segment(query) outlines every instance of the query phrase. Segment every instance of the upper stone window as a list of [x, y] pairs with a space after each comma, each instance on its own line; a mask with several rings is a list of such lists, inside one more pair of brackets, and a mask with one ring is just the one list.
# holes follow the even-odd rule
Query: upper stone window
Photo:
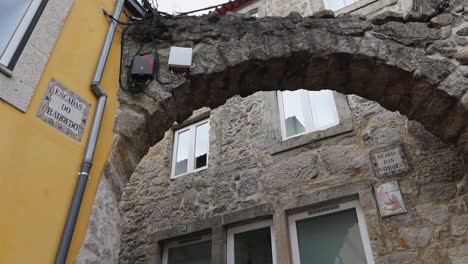
[[19, 55], [37, 20], [41, 6], [44, 1], [42, 0], [1, 0], [0, 3], [0, 28], [0, 64], [12, 69]]
[[352, 4], [359, 1], [360, 0], [324, 0], [325, 8], [329, 10], [336, 11]]
[[329, 90], [315, 91], [300, 90], [296, 91], [290, 91], [278, 92], [278, 103], [280, 112], [282, 137], [284, 140], [301, 135], [315, 131], [324, 130], [339, 124], [339, 117], [335, 101], [333, 92]]
[[188, 173], [202, 170], [208, 167], [209, 140], [209, 133], [210, 127], [209, 120], [205, 120], [200, 122], [199, 122], [183, 128], [176, 131], [175, 134], [172, 171], [171, 177], [174, 178]]

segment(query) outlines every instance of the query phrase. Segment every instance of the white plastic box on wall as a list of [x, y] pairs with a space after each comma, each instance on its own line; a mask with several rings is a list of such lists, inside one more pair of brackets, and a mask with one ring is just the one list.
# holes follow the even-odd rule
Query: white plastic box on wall
[[191, 48], [177, 47], [171, 47], [170, 52], [168, 64], [170, 69], [174, 71], [183, 72], [187, 72], [190, 70], [192, 63], [193, 49]]

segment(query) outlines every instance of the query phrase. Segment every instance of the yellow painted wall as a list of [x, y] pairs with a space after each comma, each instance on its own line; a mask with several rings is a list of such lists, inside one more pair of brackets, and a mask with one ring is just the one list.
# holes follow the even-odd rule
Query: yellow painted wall
[[[102, 6], [113, 12], [116, 0], [75, 0], [64, 26], [36, 90], [28, 111], [24, 113], [0, 100], [0, 264], [42, 264], [53, 263], [77, 179], [77, 173], [79, 169], [87, 138], [91, 125], [91, 118], [86, 124], [86, 133], [80, 143], [35, 117], [50, 79], [54, 78], [92, 104], [91, 116], [96, 105], [96, 99], [89, 87], [110, 21], [99, 11]], [[117, 97], [120, 48], [119, 28], [108, 61], [102, 84], [109, 96], [94, 164], [84, 199], [67, 263], [73, 263], [85, 236], [89, 216], [100, 179], [111, 147], [113, 123], [118, 106]]]

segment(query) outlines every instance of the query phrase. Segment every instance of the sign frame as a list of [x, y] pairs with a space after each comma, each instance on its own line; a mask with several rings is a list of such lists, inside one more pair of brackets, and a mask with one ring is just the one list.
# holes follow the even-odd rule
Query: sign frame
[[[397, 176], [408, 173], [411, 169], [409, 163], [408, 157], [402, 144], [395, 144], [392, 145], [376, 149], [369, 152], [369, 156], [374, 174], [376, 177], [385, 178]], [[379, 154], [386, 155], [393, 150], [395, 150], [401, 157], [401, 162], [399, 162], [403, 167], [400, 169], [389, 170], [388, 172], [381, 172], [379, 165], [380, 160], [378, 157]]]
[[89, 119], [89, 115], [91, 107], [91, 104], [55, 79], [51, 79], [49, 83], [36, 116], [48, 124], [79, 142], [82, 140], [86, 126], [86, 124]]
[[404, 214], [408, 212], [401, 190], [400, 186], [397, 180], [387, 182], [374, 186], [375, 194], [381, 217], [383, 218], [396, 215]]

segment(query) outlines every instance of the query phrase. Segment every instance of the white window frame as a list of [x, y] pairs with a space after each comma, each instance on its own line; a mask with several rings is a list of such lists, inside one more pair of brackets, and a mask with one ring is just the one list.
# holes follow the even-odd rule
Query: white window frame
[[168, 242], [168, 243], [164, 245], [163, 255], [162, 260], [162, 264], [168, 264], [168, 259], [169, 249], [172, 248], [180, 247], [198, 243], [207, 241], [211, 241], [211, 235], [207, 234], [201, 236], [200, 239], [197, 239], [191, 240], [187, 242], [181, 242], [185, 240], [186, 239], [182, 239], [175, 241]]
[[[340, 0], [342, 1], [346, 4], [340, 8], [336, 10], [334, 10], [330, 9], [330, 6], [328, 2], [330, 0], [323, 0], [325, 7], [325, 9], [327, 9], [331, 10], [335, 12], [342, 9], [347, 7], [355, 3], [361, 1], [359, 0]], [[349, 3], [350, 2], [352, 3]]]
[[296, 214], [292, 215], [288, 217], [289, 222], [289, 226], [293, 264], [301, 264], [300, 259], [298, 241], [296, 223], [296, 221], [320, 216], [329, 214], [349, 209], [355, 209], [358, 220], [358, 223], [362, 242], [366, 258], [367, 264], [375, 264], [373, 256], [364, 215], [360, 203], [357, 201], [348, 201], [350, 202], [345, 202], [338, 205], [334, 208], [329, 210], [324, 210], [316, 213], [309, 211]]
[[273, 221], [270, 219], [266, 220], [260, 221], [230, 228], [227, 231], [227, 264], [235, 264], [235, 254], [234, 249], [235, 249], [234, 245], [235, 241], [234, 236], [236, 234], [263, 228], [270, 227], [271, 235], [271, 240], [272, 254], [273, 264], [277, 264], [276, 243], [276, 236], [275, 231], [273, 227]]
[[[175, 131], [172, 163], [171, 178], [174, 179], [178, 177], [186, 175], [190, 173], [198, 172], [204, 170], [208, 168], [209, 154], [210, 147], [208, 144], [207, 157], [206, 166], [194, 170], [195, 151], [196, 131], [196, 127], [202, 125], [206, 123], [208, 124], [209, 128], [211, 128], [209, 119], [205, 119], [205, 120], [192, 124]], [[191, 142], [189, 150], [189, 154], [187, 168], [187, 172], [175, 176], [175, 168], [176, 164], [177, 154], [179, 139], [179, 134], [190, 130], [191, 137]], [[208, 137], [210, 137], [210, 131], [208, 131]]]
[[26, 12], [17, 27], [12, 37], [6, 47], [4, 51], [0, 55], [0, 64], [1, 64], [7, 67], [10, 63], [24, 36], [31, 24], [43, 0], [32, 0], [32, 1]]
[[[303, 135], [313, 132], [330, 128], [329, 126], [325, 127], [321, 127], [316, 124], [313, 120], [317, 120], [317, 113], [313, 111], [311, 106], [309, 97], [308, 90], [301, 90], [293, 91], [302, 93], [301, 97], [301, 101], [302, 109], [304, 114], [305, 122], [305, 131], [301, 133], [289, 137], [287, 136], [286, 127], [285, 116], [283, 100], [282, 91], [277, 91], [278, 106], [280, 118], [280, 122], [282, 139], [286, 140]], [[338, 112], [336, 101], [334, 97], [334, 91], [329, 91], [332, 93], [332, 97], [334, 105], [334, 110], [336, 115], [338, 119], [337, 125], [339, 125], [340, 121], [340, 116]]]

